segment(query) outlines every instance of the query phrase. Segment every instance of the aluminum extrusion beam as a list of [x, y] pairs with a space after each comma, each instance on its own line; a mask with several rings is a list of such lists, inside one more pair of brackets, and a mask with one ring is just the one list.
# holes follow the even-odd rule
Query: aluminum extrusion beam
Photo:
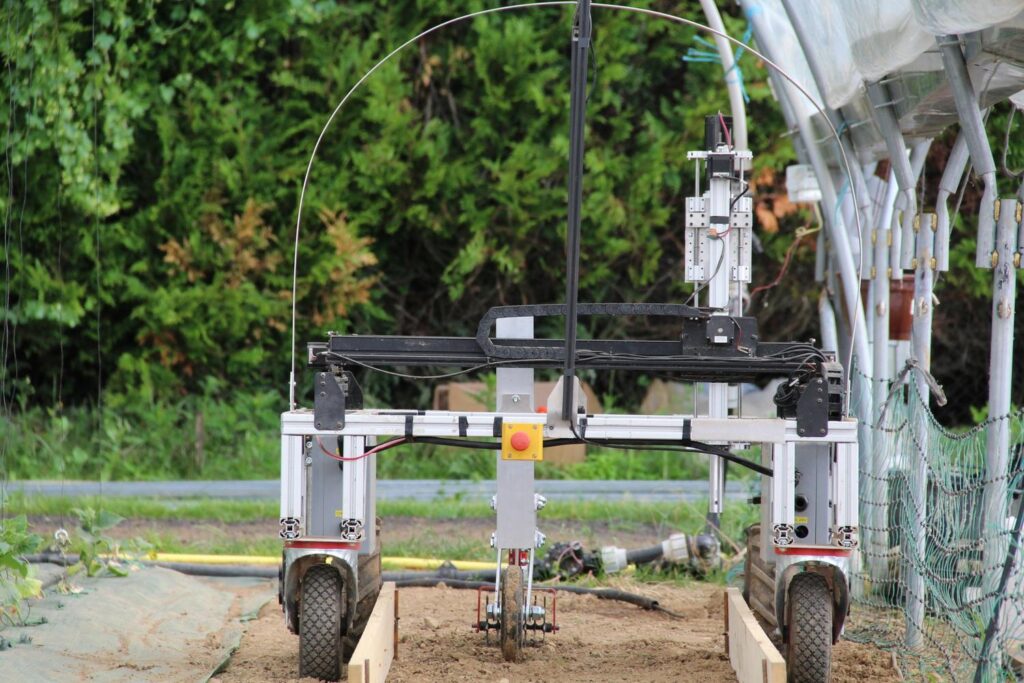
[[[591, 439], [681, 441], [683, 431], [688, 429], [691, 440], [700, 442], [751, 443], [790, 441], [813, 443], [834, 443], [856, 441], [856, 420], [829, 420], [827, 435], [815, 437], [799, 437], [796, 419], [770, 418], [716, 418], [680, 415], [658, 416], [609, 414], [578, 416], [578, 424], [586, 419], [586, 437]], [[495, 420], [546, 425], [545, 437], [560, 438], [570, 436], [568, 428], [547, 424], [547, 415], [541, 413], [439, 411], [352, 410], [346, 413], [346, 423], [342, 429], [316, 430], [311, 409], [299, 409], [282, 413], [282, 434], [295, 436], [328, 435], [402, 436], [408, 432], [413, 436], [493, 438]]]

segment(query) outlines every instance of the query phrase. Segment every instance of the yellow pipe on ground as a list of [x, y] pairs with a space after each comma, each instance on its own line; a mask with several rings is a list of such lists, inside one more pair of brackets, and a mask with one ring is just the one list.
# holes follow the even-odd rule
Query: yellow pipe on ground
[[[219, 565], [246, 565], [277, 566], [281, 561], [280, 556], [223, 555], [169, 553], [148, 553], [145, 559], [157, 562], [170, 562]], [[460, 570], [494, 570], [495, 564], [488, 562], [416, 558], [392, 557], [385, 556], [381, 558], [382, 566], [389, 569], [435, 570], [447, 561]]]

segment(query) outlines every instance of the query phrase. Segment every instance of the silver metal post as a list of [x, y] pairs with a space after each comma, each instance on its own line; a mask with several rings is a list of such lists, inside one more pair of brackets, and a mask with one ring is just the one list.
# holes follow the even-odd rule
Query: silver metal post
[[[732, 251], [730, 241], [734, 235], [730, 233], [724, 237], [710, 240], [709, 264], [712, 269], [712, 278], [708, 286], [709, 305], [712, 309], [728, 311]], [[709, 454], [709, 489], [708, 532], [713, 534], [720, 525], [720, 517], [723, 510], [724, 482], [725, 471], [722, 459]], [[712, 176], [709, 183], [709, 202], [708, 213], [712, 216], [729, 216], [733, 181], [727, 177]], [[728, 383], [709, 383], [709, 417], [728, 418]]]
[[[994, 257], [991, 347], [989, 378], [989, 418], [999, 418], [1010, 412], [1017, 268], [1014, 263], [1014, 253], [1017, 249], [1017, 235], [1022, 221], [1021, 206], [1015, 199], [1003, 199], [997, 205], [999, 210]], [[983, 582], [985, 592], [992, 594], [998, 585], [1002, 560], [1006, 554], [1007, 544], [1004, 531], [1004, 524], [1008, 509], [1008, 484], [1007, 479], [1010, 441], [1009, 420], [995, 419], [988, 425], [986, 461], [986, 482], [983, 499], [983, 536], [987, 538], [984, 550], [984, 566], [986, 570]]]
[[873, 504], [867, 507], [867, 524], [869, 532], [865, 541], [872, 550], [868, 557], [870, 576], [885, 576], [888, 564], [881, 551], [888, 549], [887, 533], [884, 527], [887, 514], [887, 495], [885, 480], [890, 463], [886, 460], [890, 435], [877, 424], [880, 411], [887, 395], [892, 374], [889, 357], [890, 283], [889, 266], [889, 247], [890, 231], [898, 189], [894, 172], [890, 170], [886, 194], [881, 208], [880, 219], [875, 228], [873, 237], [874, 261], [872, 276], [874, 295], [872, 314], [874, 318], [872, 392], [874, 408], [872, 417], [874, 448], [863, 456], [867, 461], [864, 468], [872, 476], [867, 487]]
[[966, 142], [975, 171], [982, 177], [984, 188], [979, 214], [976, 257], [976, 267], [990, 268], [990, 258], [992, 253], [995, 229], [994, 204], [996, 187], [995, 164], [974, 90], [957, 36], [940, 36], [936, 39], [940, 52], [945, 72], [954, 96], [954, 101], [961, 124], [961, 135], [965, 136]]
[[[530, 461], [503, 460], [500, 451], [496, 453], [497, 471], [496, 511], [497, 515], [496, 548], [501, 549], [527, 549], [535, 547], [536, 515], [534, 489], [534, 463]], [[527, 368], [497, 368], [496, 405], [498, 411], [532, 413], [534, 402], [534, 370]], [[499, 318], [496, 323], [496, 334], [498, 338], [511, 339], [526, 339], [533, 338], [534, 321], [532, 317]]]
[[[925, 612], [925, 590], [923, 577], [917, 568], [926, 562], [926, 529], [928, 468], [927, 464], [929, 420], [929, 387], [923, 373], [915, 373], [916, 390], [923, 404], [916, 412], [915, 419], [919, 447], [910, 453], [910, 493], [913, 503], [909, 512], [914, 518], [904, 531], [910, 542], [905, 545], [909, 550], [905, 563], [907, 582], [907, 613], [906, 644], [910, 647], [919, 647], [923, 641], [923, 627]], [[935, 220], [934, 214], [922, 214], [914, 221], [914, 229], [916, 233], [915, 282], [912, 333], [912, 354], [922, 370], [930, 371], [934, 272], [931, 260], [934, 252]]]

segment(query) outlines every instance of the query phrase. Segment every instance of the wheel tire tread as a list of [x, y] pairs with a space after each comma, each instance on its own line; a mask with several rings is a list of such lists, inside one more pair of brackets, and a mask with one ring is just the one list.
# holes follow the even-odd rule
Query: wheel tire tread
[[302, 593], [300, 609], [300, 676], [332, 681], [338, 680], [340, 676], [341, 654], [341, 623], [342, 607], [341, 582], [337, 570], [326, 565], [314, 565], [307, 570], [302, 579]]
[[521, 655], [522, 639], [522, 606], [524, 599], [524, 593], [522, 569], [516, 566], [510, 566], [503, 571], [501, 590], [501, 620], [500, 639], [503, 657], [505, 661], [514, 662], [518, 661]]
[[795, 576], [790, 584], [789, 593], [790, 604], [789, 611], [787, 658], [788, 679], [790, 683], [826, 683], [831, 680], [831, 664], [833, 609], [833, 599], [826, 579], [819, 574], [805, 572]]

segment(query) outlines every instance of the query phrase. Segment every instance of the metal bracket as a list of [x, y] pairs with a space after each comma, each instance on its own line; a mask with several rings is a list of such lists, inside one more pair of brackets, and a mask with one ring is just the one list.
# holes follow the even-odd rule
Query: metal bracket
[[332, 367], [328, 371], [317, 372], [314, 396], [314, 424], [318, 430], [344, 429], [346, 409], [357, 409], [362, 407], [363, 400], [361, 389], [350, 371], [340, 371]]

